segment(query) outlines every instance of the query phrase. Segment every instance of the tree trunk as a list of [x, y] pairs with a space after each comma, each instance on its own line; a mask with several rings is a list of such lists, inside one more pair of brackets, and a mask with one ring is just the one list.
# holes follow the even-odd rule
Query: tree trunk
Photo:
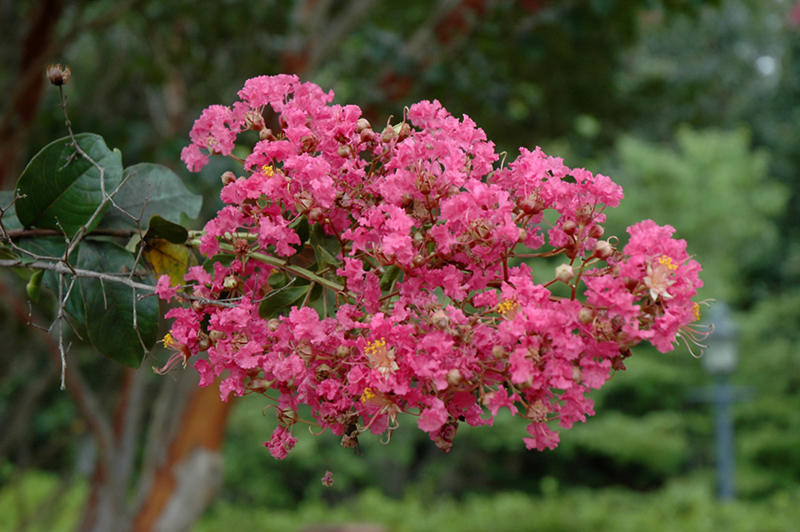
[[[133, 522], [132, 531], [141, 532], [149, 531], [178, 532], [187, 531], [207, 507], [221, 484], [223, 477], [223, 463], [221, 446], [228, 417], [235, 400], [232, 396], [227, 402], [221, 401], [217, 384], [202, 388], [198, 387], [198, 377], [194, 373], [181, 375], [177, 395], [186, 397], [183, 405], [177, 405], [178, 419], [169, 427], [153, 427], [153, 434], [157, 437], [164, 432], [170, 432], [169, 445], [164, 447], [161, 456], [156, 456], [151, 470], [140, 487], [142, 499]], [[159, 445], [153, 444], [149, 449], [157, 449]], [[189, 386], [189, 396], [183, 392]]]
[[20, 158], [20, 150], [24, 133], [33, 120], [38, 109], [46, 79], [45, 74], [56, 26], [63, 10], [63, 0], [42, 0], [31, 18], [30, 24], [20, 44], [20, 61], [16, 86], [12, 93], [4, 115], [0, 119], [0, 188], [4, 188], [16, 178], [19, 172]]

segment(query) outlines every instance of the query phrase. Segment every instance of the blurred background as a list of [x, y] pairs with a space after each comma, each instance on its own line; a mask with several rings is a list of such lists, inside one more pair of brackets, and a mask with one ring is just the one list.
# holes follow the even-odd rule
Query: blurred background
[[[25, 323], [50, 324], [47, 304], [30, 310], [21, 281], [4, 271], [0, 279], [0, 531], [240, 530], [332, 530], [341, 523], [361, 523], [360, 530], [411, 531], [791, 531], [800, 528], [800, 25], [800, 5], [792, 0], [403, 0], [221, 0], [202, 2], [183, 0], [0, 0], [0, 186], [9, 191], [29, 159], [43, 146], [66, 133], [56, 91], [44, 82], [48, 63], [69, 64], [73, 77], [65, 88], [74, 130], [97, 132], [122, 151], [125, 166], [146, 160], [172, 166], [206, 202], [198, 227], [218, 209], [222, 161], [192, 175], [178, 161], [193, 121], [208, 104], [230, 104], [246, 79], [262, 74], [291, 73], [335, 91], [337, 103], [356, 103], [378, 125], [419, 99], [439, 99], [454, 116], [469, 115], [512, 160], [520, 146], [539, 147], [570, 165], [609, 175], [625, 188], [626, 200], [608, 215], [607, 233], [625, 238], [625, 227], [646, 217], [674, 226], [704, 269], [702, 294], [729, 305], [737, 364], [714, 376], [683, 345], [667, 355], [642, 346], [603, 389], [592, 394], [598, 415], [562, 434], [559, 449], [541, 453], [524, 450], [524, 424], [509, 416], [499, 418], [493, 428], [462, 429], [450, 454], [441, 453], [409, 418], [387, 446], [370, 436], [362, 436], [360, 454], [341, 448], [336, 437], [295, 432], [300, 442], [285, 461], [275, 461], [263, 446], [275, 424], [263, 398], [252, 396], [221, 403], [214, 387], [199, 390], [191, 370], [158, 377], [149, 367], [165, 363], [166, 353], [156, 351], [139, 372], [119, 367], [74, 340], [66, 391], [60, 391], [58, 353], [53, 337]], [[716, 433], [720, 384], [728, 393], [735, 433], [732, 481], [719, 492]], [[334, 485], [326, 489], [319, 480], [330, 469]]]

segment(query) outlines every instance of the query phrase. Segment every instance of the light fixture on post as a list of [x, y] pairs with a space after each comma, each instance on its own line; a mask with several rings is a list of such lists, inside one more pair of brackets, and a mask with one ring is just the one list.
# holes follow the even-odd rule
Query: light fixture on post
[[738, 363], [738, 333], [736, 325], [732, 318], [730, 308], [724, 303], [720, 302], [713, 305], [710, 312], [714, 328], [708, 339], [709, 345], [702, 358], [702, 362], [705, 370], [716, 378], [728, 376], [735, 370]]
[[732, 318], [730, 308], [724, 303], [717, 303], [712, 307], [711, 312], [714, 328], [708, 339], [708, 347], [702, 358], [703, 367], [717, 380], [714, 388], [715, 416], [715, 433], [717, 460], [717, 498], [722, 501], [735, 499], [735, 469], [733, 415], [731, 406], [734, 400], [732, 388], [729, 383], [729, 376], [736, 368], [738, 361], [738, 330]]

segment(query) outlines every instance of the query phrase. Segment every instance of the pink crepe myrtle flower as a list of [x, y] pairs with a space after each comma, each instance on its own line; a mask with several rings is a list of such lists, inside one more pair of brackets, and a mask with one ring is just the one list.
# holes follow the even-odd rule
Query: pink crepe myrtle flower
[[[490, 425], [503, 407], [530, 422], [524, 444], [528, 449], [553, 449], [559, 442], [558, 428], [567, 429], [595, 413], [588, 391], [602, 386], [642, 340], [665, 352], [680, 339], [693, 334], [700, 267], [687, 253], [685, 241], [673, 239], [674, 228], [646, 220], [629, 228], [630, 242], [621, 249], [603, 233], [608, 210], [623, 200], [622, 188], [605, 176], [565, 166], [562, 159], [522, 147], [516, 160], [496, 166], [500, 158], [485, 133], [469, 117], [455, 118], [437, 100], [412, 104], [401, 122], [374, 130], [357, 106], [332, 104], [333, 94], [293, 76], [279, 75], [248, 79], [232, 107], [211, 106], [195, 123], [182, 156], [190, 170], [199, 171], [212, 155], [229, 155], [245, 129], [257, 130], [260, 139], [247, 155], [239, 178], [226, 177], [221, 197], [225, 205], [206, 226], [199, 251], [216, 262], [190, 268], [182, 293], [159, 279], [158, 292], [163, 298], [185, 297], [191, 304], [170, 310], [173, 337], [194, 361], [203, 386], [218, 380], [222, 397], [256, 392], [274, 399], [279, 425], [266, 445], [275, 458], [283, 459], [297, 441], [292, 434], [301, 404], [310, 408], [313, 423], [340, 436], [344, 447], [354, 447], [366, 431], [389, 438], [405, 412], [417, 417], [417, 424], [441, 450], [450, 450], [460, 424]], [[551, 279], [535, 279], [527, 262], [558, 255], [562, 266]], [[277, 130], [266, 128], [265, 112], [276, 113]]]

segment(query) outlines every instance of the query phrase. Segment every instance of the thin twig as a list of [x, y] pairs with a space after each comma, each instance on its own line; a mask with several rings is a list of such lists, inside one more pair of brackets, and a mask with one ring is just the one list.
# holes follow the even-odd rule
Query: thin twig
[[62, 262], [54, 262], [51, 257], [26, 263], [19, 259], [0, 259], [0, 267], [15, 268], [25, 268], [40, 269], [54, 272], [60, 274], [66, 274], [81, 278], [87, 278], [98, 279], [102, 281], [122, 284], [134, 288], [151, 293], [155, 293], [155, 286], [137, 282], [128, 278], [128, 274], [115, 274], [75, 268], [72, 268]]

